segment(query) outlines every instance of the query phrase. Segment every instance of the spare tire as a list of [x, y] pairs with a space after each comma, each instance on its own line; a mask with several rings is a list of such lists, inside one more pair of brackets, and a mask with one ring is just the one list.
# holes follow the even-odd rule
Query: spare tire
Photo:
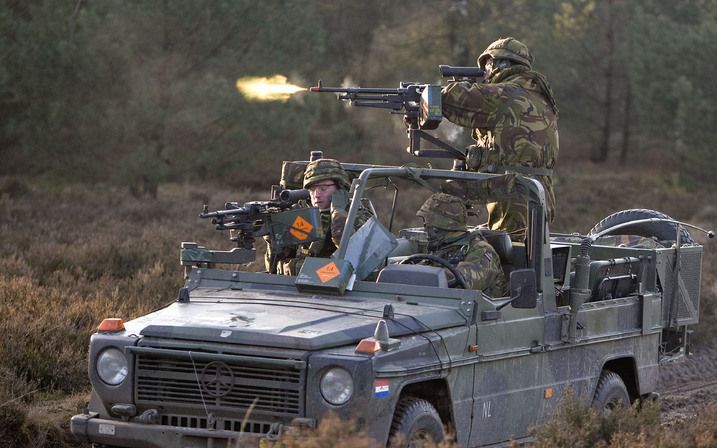
[[[674, 222], [649, 222], [637, 223], [633, 225], [628, 225], [607, 233], [605, 235], [636, 235], [649, 238], [655, 238], [660, 241], [664, 241], [675, 242], [677, 233], [677, 226]], [[590, 231], [588, 235], [593, 235], [615, 226], [632, 221], [654, 218], [671, 220], [674, 219], [663, 213], [648, 209], [630, 209], [614, 213], [606, 217], [596, 224]], [[693, 244], [694, 241], [683, 225], [680, 229], [680, 244]]]

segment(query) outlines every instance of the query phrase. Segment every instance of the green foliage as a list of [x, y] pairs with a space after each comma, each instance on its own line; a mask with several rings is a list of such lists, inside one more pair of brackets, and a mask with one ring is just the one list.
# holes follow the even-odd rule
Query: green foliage
[[714, 102], [717, 92], [709, 74], [715, 71], [714, 55], [717, 51], [714, 2], [686, 1], [677, 3], [663, 0], [646, 0], [638, 2], [602, 2], [576, 0], [564, 2], [554, 17], [555, 50], [563, 70], [555, 72], [551, 78], [561, 105], [561, 132], [567, 128], [582, 128], [597, 141], [607, 137], [605, 152], [599, 159], [607, 158], [609, 148], [620, 149], [622, 160], [630, 153], [637, 162], [656, 153], [671, 155], [681, 168], [704, 181], [710, 181], [706, 173], [717, 167], [713, 149], [717, 134], [711, 124], [715, 118]]
[[[717, 53], [717, 6], [712, 2], [683, 2], [673, 9], [670, 15], [663, 14], [666, 3], [655, 1], [637, 9], [636, 47], [640, 48], [642, 54], [634, 75], [636, 81], [644, 88], [639, 98], [638, 117], [647, 135], [661, 140], [661, 146], [674, 154], [676, 160], [701, 180], [709, 181], [716, 166], [714, 158], [714, 143], [717, 133], [713, 125], [716, 119], [714, 101], [717, 92], [710, 72], [714, 72], [714, 58]], [[650, 38], [647, 33], [658, 33]]]
[[[637, 163], [657, 152], [672, 157], [678, 167], [701, 182], [711, 182], [717, 163], [714, 153], [717, 88], [712, 80], [717, 58], [717, 5], [700, 0], [644, 0], [628, 2], [584, 0], [529, 1], [441, 0], [437, 2], [320, 0], [257, 2], [251, 0], [199, 2], [189, 0], [68, 2], [43, 0], [35, 2], [4, 1], [0, 13], [0, 146], [0, 174], [16, 173], [43, 174], [53, 180], [91, 182], [110, 179], [139, 195], [153, 196], [162, 181], [217, 179], [236, 185], [265, 185], [267, 177], [276, 177], [278, 160], [304, 158], [310, 149], [320, 148], [340, 159], [386, 163], [409, 162], [401, 121], [379, 111], [348, 111], [334, 100], [301, 93], [285, 103], [250, 103], [236, 92], [237, 77], [285, 74], [293, 84], [308, 85], [321, 77], [326, 83], [395, 86], [403, 79], [438, 83], [437, 64], [472, 65], [482, 50], [497, 37], [514, 35], [529, 45], [536, 56], [536, 68], [549, 76], [561, 109], [560, 126], [564, 142], [576, 142], [571, 153], [600, 160], [618, 155], [626, 162]], [[468, 134], [445, 125], [438, 130], [462, 145], [468, 143]]]

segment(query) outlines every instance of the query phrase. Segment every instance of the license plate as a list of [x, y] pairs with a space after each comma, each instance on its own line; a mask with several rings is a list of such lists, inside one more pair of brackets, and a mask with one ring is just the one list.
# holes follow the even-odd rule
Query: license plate
[[109, 424], [99, 424], [98, 433], [104, 435], [109, 435], [114, 436], [115, 434], [115, 425]]

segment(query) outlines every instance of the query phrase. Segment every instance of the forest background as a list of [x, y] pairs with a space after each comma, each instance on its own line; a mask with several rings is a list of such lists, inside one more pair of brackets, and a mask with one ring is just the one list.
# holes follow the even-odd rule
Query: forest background
[[[671, 165], [686, 187], [714, 181], [717, 110], [717, 7], [714, 0], [430, 1], [255, 1], [251, 0], [211, 1], [25, 1], [3, 0], [0, 26], [0, 174], [40, 175], [54, 181], [146, 186], [149, 192], [159, 183], [219, 181], [227, 185], [265, 187], [268, 176], [278, 177], [279, 160], [304, 158], [310, 149], [321, 148], [342, 161], [388, 163], [409, 160], [402, 122], [378, 112], [346, 108], [329, 95], [296, 94], [289, 102], [252, 102], [239, 95], [234, 84], [239, 77], [285, 75], [291, 83], [309, 87], [321, 78], [327, 85], [347, 85], [397, 87], [400, 81], [441, 82], [438, 64], [472, 65], [485, 47], [496, 38], [513, 35], [529, 45], [536, 58], [535, 68], [548, 76], [560, 106], [561, 161], [571, 158], [644, 164], [657, 158]], [[469, 133], [445, 126], [457, 143], [469, 143]]]
[[[433, 1], [379, 0], [212, 1], [206, 0], [0, 0], [0, 245], [5, 256], [0, 259], [0, 435], [0, 446], [63, 446], [71, 440], [66, 432], [70, 416], [87, 403], [86, 347], [91, 333], [104, 316], [136, 317], [172, 300], [183, 280], [177, 257], [180, 240], [227, 247], [227, 238], [196, 217], [203, 203], [219, 208], [225, 200], [267, 199], [270, 184], [278, 182], [282, 160], [305, 160], [310, 150], [323, 149], [326, 155], [348, 162], [446, 166], [446, 161], [413, 159], [405, 150], [407, 143], [402, 120], [383, 111], [347, 107], [331, 96], [299, 92], [285, 101], [251, 101], [237, 93], [237, 78], [282, 74], [293, 84], [308, 87], [321, 78], [326, 85], [398, 87], [400, 81], [441, 83], [438, 64], [472, 66], [485, 47], [499, 37], [514, 36], [528, 45], [536, 57], [535, 68], [548, 76], [560, 108], [560, 153], [555, 177], [558, 211], [552, 230], [586, 232], [605, 215], [624, 208], [653, 208], [698, 225], [714, 228], [717, 221], [713, 195], [717, 187], [717, 0], [437, 0]], [[705, 251], [701, 321], [694, 340], [713, 347], [717, 330], [712, 323], [717, 296], [717, 252], [708, 244]], [[460, 147], [470, 143], [470, 132], [443, 122], [437, 133]]]

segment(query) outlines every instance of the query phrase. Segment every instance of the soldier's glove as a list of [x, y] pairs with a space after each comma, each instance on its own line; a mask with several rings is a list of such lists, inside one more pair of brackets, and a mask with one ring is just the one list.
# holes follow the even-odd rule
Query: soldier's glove
[[339, 189], [332, 194], [331, 211], [331, 231], [332, 239], [337, 246], [343, 233], [346, 219], [348, 216], [347, 210], [349, 205], [349, 195], [347, 190], [343, 189]]
[[341, 211], [345, 212], [348, 208], [349, 202], [349, 196], [348, 191], [342, 188], [338, 188], [332, 195], [331, 206], [331, 211], [333, 216], [334, 211]]
[[472, 145], [467, 148], [465, 163], [466, 163], [466, 168], [470, 171], [477, 171], [482, 164], [483, 148], [475, 145]]

